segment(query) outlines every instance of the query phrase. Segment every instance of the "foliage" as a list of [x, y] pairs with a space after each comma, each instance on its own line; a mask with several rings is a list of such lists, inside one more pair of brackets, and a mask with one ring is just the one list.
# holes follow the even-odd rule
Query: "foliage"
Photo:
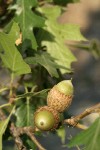
[[13, 107], [12, 111], [11, 111], [9, 116], [4, 120], [0, 121], [0, 130], [1, 128], [0, 133], [0, 150], [2, 150], [2, 139], [3, 135], [5, 132], [8, 124], [10, 120], [11, 116], [14, 111], [15, 107]]
[[[60, 16], [61, 12], [61, 11], [60, 7], [56, 6], [54, 7], [46, 7], [41, 9], [40, 11], [44, 14], [47, 19], [45, 22], [46, 26], [45, 28], [44, 26], [44, 30], [43, 30], [38, 33], [39, 41], [40, 39], [39, 43], [42, 43], [42, 46], [46, 46], [47, 48], [47, 50], [55, 60], [57, 63], [58, 64], [65, 67], [65, 69], [61, 69], [62, 72], [64, 73], [68, 72], [67, 73], [71, 71], [70, 69], [71, 67], [71, 62], [76, 61], [75, 57], [73, 55], [69, 49], [64, 45], [65, 40], [74, 40], [76, 41], [85, 40], [82, 36], [79, 31], [79, 27], [75, 25], [66, 25], [58, 24], [57, 21], [58, 16]], [[52, 8], [52, 12], [51, 10]], [[56, 54], [57, 52], [57, 56]]]
[[[37, 108], [41, 106], [46, 104], [47, 93], [52, 86], [63, 79], [64, 74], [73, 73], [72, 63], [78, 60], [71, 51], [69, 47], [64, 43], [67, 41], [73, 41], [78, 42], [88, 40], [83, 37], [80, 31], [80, 27], [78, 25], [68, 24], [60, 24], [57, 19], [61, 14], [63, 10], [64, 5], [70, 2], [78, 2], [79, 0], [68, 0], [63, 1], [51, 0], [40, 1], [34, 0], [17, 0], [15, 1], [9, 0], [5, 1], [0, 1], [1, 6], [0, 7], [0, 60], [1, 70], [7, 70], [10, 77], [10, 81], [7, 85], [3, 85], [4, 80], [2, 76], [2, 81], [0, 84], [0, 98], [3, 104], [0, 106], [0, 110], [3, 110], [3, 115], [7, 119], [3, 120], [0, 115], [0, 150], [2, 150], [2, 141], [7, 140], [13, 138], [13, 136], [10, 132], [10, 128], [12, 121], [15, 126], [21, 128], [30, 126], [34, 127], [34, 121], [33, 123], [34, 114]], [[81, 133], [77, 136], [70, 142], [69, 147], [76, 145], [86, 144], [89, 143], [89, 139], [92, 139], [86, 150], [90, 149], [92, 150], [92, 146], [95, 146], [95, 150], [99, 147], [99, 143], [98, 139], [100, 138], [100, 131], [99, 125], [100, 119], [98, 119], [89, 129]], [[36, 145], [30, 139], [27, 135], [23, 135], [21, 138], [25, 146], [30, 149], [36, 149]], [[61, 139], [63, 144], [65, 144], [65, 129], [62, 125], [56, 132]], [[40, 135], [41, 133], [36, 132], [37, 135]], [[7, 79], [7, 75], [5, 74], [5, 75]], [[6, 102], [5, 104], [4, 99]]]
[[[13, 25], [11, 29], [9, 34], [6, 34], [2, 32], [1, 34], [0, 32], [0, 46], [1, 44], [0, 51], [1, 51], [0, 56], [5, 66], [10, 69], [13, 74], [16, 75], [26, 74], [31, 72], [30, 68], [29, 67], [24, 61], [21, 55], [15, 45], [15, 42], [19, 36], [19, 30], [20, 30], [17, 23], [13, 23]], [[20, 62], [20, 67], [19, 65]]]
[[87, 130], [80, 133], [71, 140], [69, 144], [69, 147], [72, 147], [78, 145], [84, 145], [85, 146], [84, 150], [90, 150], [88, 149], [95, 150], [99, 150], [99, 145], [100, 147], [99, 143], [100, 135], [100, 117], [90, 126], [91, 127], [87, 129]]
[[17, 4], [16, 12], [16, 16], [15, 16], [14, 20], [18, 22], [20, 26], [23, 37], [23, 42], [25, 47], [25, 45], [28, 46], [25, 44], [26, 42], [31, 43], [33, 49], [36, 49], [38, 45], [37, 44], [35, 37], [33, 33], [33, 29], [36, 27], [39, 28], [37, 27], [42, 27], [44, 24], [44, 18], [37, 15], [33, 12], [32, 13], [32, 8], [35, 8], [38, 4], [39, 3], [35, 0], [34, 1], [28, 0], [30, 1], [22, 0], [24, 1], [17, 0], [16, 4]]
[[35, 54], [35, 56], [33, 57], [29, 57], [24, 60], [29, 64], [39, 64], [43, 66], [45, 68], [46, 68], [50, 75], [53, 76], [58, 77], [57, 69], [61, 66], [58, 65], [54, 62], [52, 61], [54, 60], [47, 52], [44, 52], [40, 53]]

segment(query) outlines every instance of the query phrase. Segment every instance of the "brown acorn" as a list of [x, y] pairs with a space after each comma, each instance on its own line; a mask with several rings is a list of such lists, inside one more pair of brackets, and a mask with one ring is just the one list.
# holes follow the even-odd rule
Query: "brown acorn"
[[45, 107], [41, 107], [35, 112], [34, 119], [34, 123], [37, 128], [43, 131], [48, 131], [53, 130], [57, 128], [60, 121], [59, 113], [55, 110], [52, 108], [48, 106], [43, 106]]
[[73, 90], [74, 92], [73, 87], [71, 80], [65, 80], [60, 82], [52, 88], [48, 94], [47, 98], [47, 102], [48, 106], [52, 107], [54, 109], [59, 112], [62, 112], [70, 106], [72, 101], [73, 95]]

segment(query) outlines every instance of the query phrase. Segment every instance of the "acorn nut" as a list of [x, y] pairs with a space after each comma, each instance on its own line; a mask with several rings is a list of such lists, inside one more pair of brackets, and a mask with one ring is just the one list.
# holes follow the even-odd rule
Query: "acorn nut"
[[57, 111], [50, 107], [46, 106], [42, 107], [41, 107], [35, 112], [34, 119], [34, 123], [36, 127], [40, 130], [45, 131], [53, 130], [57, 128], [58, 125], [60, 120], [59, 113]]
[[62, 112], [71, 105], [72, 100], [73, 96], [74, 89], [72, 84], [71, 80], [65, 80], [60, 82], [52, 88], [48, 94], [47, 98], [47, 102], [48, 106], [52, 107], [54, 109], [59, 112]]

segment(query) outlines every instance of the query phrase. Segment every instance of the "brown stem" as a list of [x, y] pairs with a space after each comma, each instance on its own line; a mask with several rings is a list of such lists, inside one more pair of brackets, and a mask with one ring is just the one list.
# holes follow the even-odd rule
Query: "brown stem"
[[47, 149], [43, 148], [41, 144], [40, 144], [32, 133], [28, 131], [28, 132], [25, 133], [30, 137], [30, 138], [37, 146], [39, 149], [40, 150], [45, 150]]
[[84, 130], [88, 128], [88, 127], [82, 124], [78, 123], [77, 123], [76, 127]]
[[12, 135], [13, 136], [18, 149], [19, 150], [27, 150], [25, 146], [24, 146], [22, 141], [20, 137], [19, 138], [20, 134], [20, 130], [18, 128], [17, 129], [13, 123], [12, 122], [10, 129], [10, 131]]
[[38, 141], [35, 137], [33, 133], [32, 134], [32, 130], [29, 130], [27, 127], [23, 129], [24, 133], [28, 135], [32, 141], [36, 144], [39, 149], [40, 150], [46, 150]]
[[100, 109], [100, 103], [97, 104], [87, 109], [79, 115], [78, 115], [75, 117], [74, 118], [78, 121], [90, 114], [96, 112]]
[[15, 139], [16, 144], [19, 150], [26, 150], [26, 148], [23, 144], [22, 139], [21, 141], [20, 135], [25, 134], [29, 136], [31, 140], [35, 143], [39, 150], [46, 150], [38, 141], [35, 137], [33, 133], [33, 132], [38, 131], [38, 130], [31, 127], [22, 127], [24, 128], [19, 127], [15, 127], [15, 126], [12, 122], [11, 127], [10, 129], [11, 133]]
[[24, 146], [22, 141], [20, 137], [16, 137], [15, 140], [15, 142], [19, 150], [27, 150], [25, 146]]
[[87, 129], [87, 127], [83, 125], [78, 123], [79, 121], [88, 115], [92, 113], [97, 112], [99, 113], [100, 111], [100, 103], [97, 104], [87, 109], [80, 114], [76, 116], [71, 118], [72, 119], [65, 119], [64, 122], [65, 123], [69, 124], [73, 126], [75, 126], [82, 129]]

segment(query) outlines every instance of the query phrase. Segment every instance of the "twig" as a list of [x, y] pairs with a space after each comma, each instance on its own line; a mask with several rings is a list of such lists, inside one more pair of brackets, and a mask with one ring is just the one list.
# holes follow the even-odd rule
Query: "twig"
[[[27, 127], [29, 124], [29, 117], [30, 113], [29, 115], [30, 111], [30, 105], [29, 107], [30, 103], [30, 97], [28, 96], [26, 97], [26, 101], [27, 113], [27, 119], [28, 117], [27, 121], [27, 125], [26, 123]], [[28, 93], [28, 89], [25, 85], [25, 89], [26, 93]]]
[[15, 127], [15, 126], [12, 122], [10, 129], [10, 131], [15, 140], [15, 142], [19, 150], [27, 150], [25, 146], [24, 146], [22, 141], [20, 137], [19, 138], [20, 134], [19, 129]]
[[84, 125], [78, 123], [79, 121], [88, 115], [95, 112], [100, 112], [100, 103], [97, 104], [87, 109], [83, 112], [80, 114], [74, 117], [71, 117], [71, 119], [65, 119], [64, 122], [65, 123], [69, 124], [76, 127], [83, 129], [87, 129], [88, 128]]
[[33, 132], [37, 131], [38, 130], [31, 127], [22, 127], [24, 128], [19, 127], [15, 127], [15, 126], [12, 122], [11, 127], [10, 129], [12, 134], [15, 139], [16, 144], [19, 150], [26, 150], [24, 145], [23, 144], [21, 138], [20, 140], [20, 135], [24, 134], [28, 135], [31, 140], [35, 143], [39, 150], [46, 150], [38, 141], [35, 137]]
[[32, 132], [28, 131], [30, 130], [27, 131], [27, 129], [23, 131], [30, 137], [30, 138], [37, 146], [39, 149], [40, 150], [46, 150], [37, 140]]
[[84, 130], [88, 128], [88, 127], [82, 124], [78, 123], [77, 123], [76, 127]]
[[2, 105], [1, 104], [0, 109], [6, 107], [13, 105], [11, 103], [7, 103]]
[[96, 112], [100, 110], [100, 103], [97, 104], [87, 109], [82, 113], [79, 115], [78, 115], [75, 117], [74, 118], [78, 121], [90, 114]]
[[1, 93], [9, 89], [10, 88], [7, 87], [0, 89], [0, 93]]
[[12, 95], [14, 96], [9, 98], [9, 102], [4, 104], [0, 105], [0, 109], [10, 106], [12, 106], [14, 102], [15, 102], [21, 99], [19, 96], [17, 99], [16, 95]]

